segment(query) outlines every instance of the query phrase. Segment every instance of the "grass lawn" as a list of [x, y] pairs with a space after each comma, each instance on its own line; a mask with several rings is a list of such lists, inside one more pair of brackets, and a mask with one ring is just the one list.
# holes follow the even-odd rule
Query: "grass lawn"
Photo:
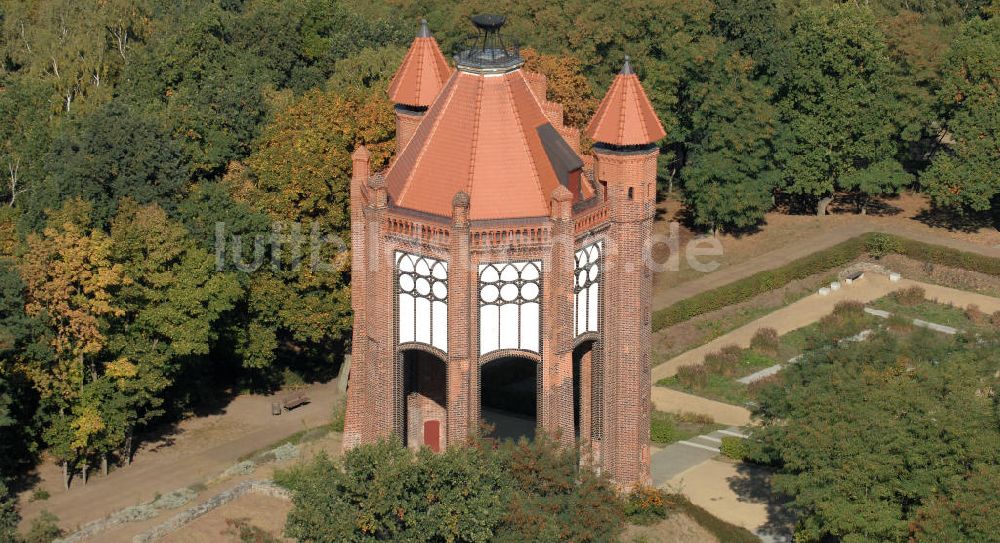
[[716, 374], [710, 374], [707, 378], [707, 383], [703, 386], [692, 386], [679, 380], [677, 376], [665, 378], [657, 382], [657, 386], [663, 386], [702, 397], [735, 405], [743, 406], [751, 399], [747, 390], [747, 385], [741, 383], [732, 378]]
[[715, 431], [726, 427], [715, 423], [707, 418], [694, 415], [668, 413], [654, 410], [651, 415], [651, 429], [650, 436], [652, 442], [658, 445], [665, 445]]
[[910, 319], [918, 319], [963, 330], [970, 330], [977, 327], [967, 316], [964, 309], [932, 301], [924, 301], [914, 305], [906, 305], [899, 303], [891, 294], [882, 298], [875, 300], [869, 304], [870, 307], [881, 310]]

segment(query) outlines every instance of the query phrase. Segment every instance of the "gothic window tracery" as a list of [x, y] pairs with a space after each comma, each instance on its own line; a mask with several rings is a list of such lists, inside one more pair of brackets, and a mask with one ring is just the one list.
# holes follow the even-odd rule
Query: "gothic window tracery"
[[540, 353], [541, 295], [541, 277], [542, 265], [540, 261], [483, 264], [479, 266], [480, 340], [480, 355], [503, 349], [517, 349]]
[[589, 332], [597, 332], [599, 327], [601, 275], [603, 262], [602, 258], [603, 242], [599, 241], [581, 249], [575, 253], [575, 281], [574, 288], [575, 298], [574, 311], [575, 335], [579, 335]]
[[444, 352], [448, 350], [448, 263], [428, 257], [401, 252], [396, 252], [397, 276], [399, 343], [415, 342], [430, 345]]

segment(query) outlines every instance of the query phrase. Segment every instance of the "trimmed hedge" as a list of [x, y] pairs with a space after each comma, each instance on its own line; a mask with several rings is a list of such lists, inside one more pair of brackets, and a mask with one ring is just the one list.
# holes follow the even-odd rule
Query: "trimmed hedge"
[[715, 289], [701, 293], [653, 313], [652, 327], [654, 331], [683, 322], [699, 315], [742, 302], [761, 294], [780, 288], [792, 281], [806, 278], [816, 273], [830, 270], [848, 264], [866, 252], [866, 242], [869, 235], [863, 235], [851, 239], [829, 248], [796, 260], [782, 267], [771, 270], [766, 270]]
[[828, 271], [848, 264], [869, 252], [881, 253], [873, 256], [883, 256], [890, 251], [912, 259], [1000, 277], [1000, 259], [882, 233], [867, 233], [804, 257], [776, 269], [763, 271], [712, 290], [695, 295], [653, 313], [652, 327], [654, 331], [686, 321], [697, 316], [748, 300], [756, 296], [784, 286], [793, 281], [803, 279], [817, 273]]

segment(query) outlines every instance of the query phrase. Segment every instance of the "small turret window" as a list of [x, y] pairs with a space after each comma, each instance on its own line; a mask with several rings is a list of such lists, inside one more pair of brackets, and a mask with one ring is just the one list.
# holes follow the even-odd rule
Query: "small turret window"
[[633, 200], [634, 198], [634, 189], [633, 187], [629, 187], [627, 191], [627, 196], [628, 200]]

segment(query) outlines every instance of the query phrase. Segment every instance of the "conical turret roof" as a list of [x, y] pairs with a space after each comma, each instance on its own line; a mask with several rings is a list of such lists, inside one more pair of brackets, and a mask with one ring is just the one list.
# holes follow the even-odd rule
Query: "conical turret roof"
[[426, 21], [422, 19], [420, 29], [401, 65], [395, 74], [388, 88], [389, 97], [394, 103], [414, 107], [429, 107], [433, 102], [452, 73], [452, 69], [441, 52], [437, 42], [430, 33]]
[[596, 142], [619, 146], [647, 145], [662, 139], [666, 134], [637, 76], [632, 68], [627, 56], [624, 65], [615, 79], [586, 130], [586, 135]]

